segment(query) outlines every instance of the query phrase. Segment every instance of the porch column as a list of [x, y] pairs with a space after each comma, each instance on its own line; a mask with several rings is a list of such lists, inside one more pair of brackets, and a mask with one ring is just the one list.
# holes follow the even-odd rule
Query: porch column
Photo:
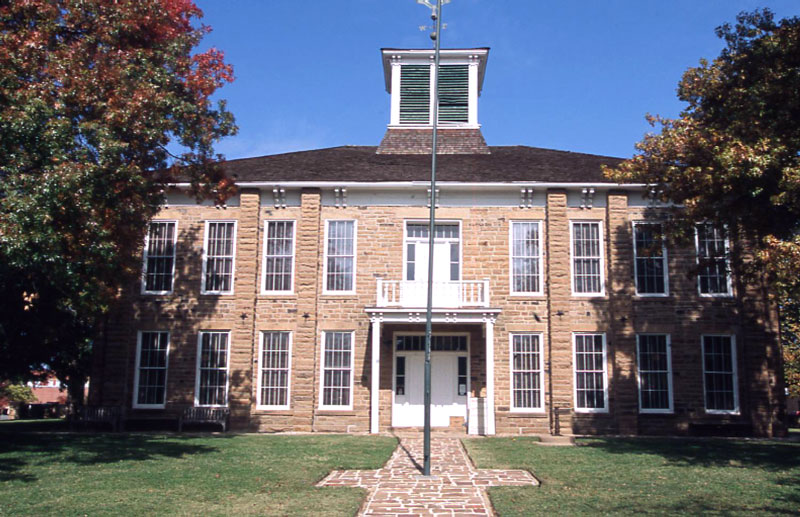
[[380, 367], [380, 351], [381, 319], [379, 315], [374, 315], [371, 318], [372, 333], [371, 331], [371, 383], [370, 394], [371, 398], [370, 421], [370, 432], [374, 434], [379, 432], [379, 402], [380, 396], [379, 389]]
[[495, 316], [492, 314], [485, 314], [484, 318], [486, 333], [485, 342], [486, 340], [486, 381], [485, 424], [484, 428], [486, 435], [495, 435], [494, 391], [494, 371], [495, 367], [494, 354], [494, 330]]

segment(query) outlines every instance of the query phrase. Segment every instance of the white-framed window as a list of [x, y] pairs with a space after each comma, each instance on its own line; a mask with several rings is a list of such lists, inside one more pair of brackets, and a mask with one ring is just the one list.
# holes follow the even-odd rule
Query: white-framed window
[[575, 411], [588, 413], [599, 412], [608, 412], [608, 388], [605, 334], [597, 333], [574, 333], [573, 338], [574, 350], [574, 381]]
[[639, 391], [639, 407], [641, 413], [673, 413], [672, 376], [670, 336], [666, 334], [637, 334], [636, 338], [637, 346], [637, 372]]
[[266, 294], [287, 293], [293, 292], [294, 267], [295, 241], [296, 228], [295, 221], [289, 220], [271, 220], [265, 222], [264, 251], [262, 269], [262, 293]]
[[637, 296], [669, 296], [669, 289], [667, 252], [663, 236], [663, 226], [659, 223], [643, 222], [637, 221], [633, 223], [634, 259], [634, 269], [636, 292]]
[[326, 226], [325, 239], [326, 243], [324, 265], [324, 293], [332, 293], [351, 294], [355, 293], [356, 249], [356, 220], [326, 220]]
[[134, 391], [133, 408], [141, 408], [161, 409], [165, 407], [167, 375], [169, 348], [169, 331], [139, 331], [137, 338], [136, 369], [134, 383]]
[[[435, 224], [434, 239], [434, 278], [440, 281], [444, 280], [457, 281], [461, 279], [461, 229], [459, 221], [440, 221]], [[429, 223], [425, 221], [405, 221], [404, 278], [407, 281], [426, 282], [428, 273], [429, 237]]]
[[698, 276], [698, 289], [701, 296], [732, 296], [732, 290], [728, 258], [729, 242], [724, 228], [717, 227], [710, 223], [703, 223], [696, 225], [695, 230], [697, 257], [699, 267]]
[[232, 294], [234, 290], [234, 281], [235, 261], [236, 221], [205, 221], [205, 234], [203, 251], [202, 280], [201, 294]]
[[142, 294], [167, 294], [172, 292], [175, 268], [177, 229], [177, 221], [166, 221], [156, 220], [149, 223], [144, 250], [142, 288]]
[[540, 333], [511, 333], [511, 374], [512, 378], [511, 393], [511, 411], [524, 411], [539, 412], [544, 411], [544, 386], [542, 338]]
[[230, 331], [200, 331], [198, 341], [198, 347], [197, 370], [195, 392], [195, 405], [199, 407], [225, 407], [228, 403], [229, 375]]
[[322, 359], [322, 377], [320, 397], [320, 409], [353, 409], [352, 395], [353, 387], [353, 331], [324, 331], [323, 336]]
[[589, 296], [604, 295], [603, 252], [602, 223], [598, 221], [570, 221], [572, 258], [571, 262], [572, 284], [572, 294], [580, 296]]
[[531, 295], [532, 294], [541, 295], [543, 291], [541, 251], [541, 223], [537, 221], [511, 221], [510, 227], [511, 281], [511, 294]]
[[735, 342], [735, 337], [731, 335], [702, 335], [702, 341], [705, 408], [707, 413], [718, 414], [739, 414], [739, 404], [737, 366]]
[[262, 331], [260, 339], [259, 367], [257, 409], [288, 409], [290, 405], [291, 340], [291, 332], [285, 331]]

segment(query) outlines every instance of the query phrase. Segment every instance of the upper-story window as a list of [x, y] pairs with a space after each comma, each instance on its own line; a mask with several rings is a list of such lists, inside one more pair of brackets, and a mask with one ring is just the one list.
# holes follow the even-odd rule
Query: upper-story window
[[356, 222], [352, 220], [328, 220], [326, 224], [325, 269], [324, 287], [326, 292], [354, 293], [355, 289], [355, 274]]
[[511, 221], [511, 294], [542, 294], [542, 279], [540, 221]]
[[[458, 223], [436, 223], [434, 237], [434, 252], [433, 277], [435, 281], [459, 281], [461, 272], [460, 241], [460, 228]], [[406, 227], [406, 240], [405, 281], [426, 282], [428, 277], [429, 263], [429, 227], [428, 223], [407, 222]]]
[[151, 294], [164, 294], [172, 291], [175, 265], [175, 254], [177, 233], [176, 231], [177, 221], [152, 221], [149, 225], [144, 251], [143, 292]]
[[236, 229], [236, 223], [232, 221], [207, 221], [206, 225], [203, 260], [203, 275], [202, 292], [206, 294], [229, 294], [233, 292], [234, 264]]
[[728, 254], [729, 242], [724, 228], [715, 227], [712, 223], [703, 223], [696, 226], [697, 259], [699, 264], [698, 279], [698, 288], [701, 295], [714, 296], [730, 296], [732, 292], [728, 263]]
[[[433, 76], [431, 65], [402, 65], [400, 73], [400, 107], [399, 120], [401, 124], [430, 124], [432, 119], [432, 94], [431, 81]], [[439, 70], [439, 123], [467, 123], [469, 115], [469, 72], [468, 65], [440, 65]]]
[[633, 222], [634, 240], [634, 262], [636, 293], [640, 296], [664, 296], [668, 295], [667, 253], [663, 237], [662, 225], [658, 223], [640, 222]]
[[263, 273], [263, 293], [291, 293], [293, 289], [294, 254], [295, 228], [295, 221], [267, 221], [265, 231]]
[[604, 295], [604, 283], [602, 249], [602, 229], [600, 221], [575, 221], [571, 223], [572, 265], [572, 290], [575, 295]]

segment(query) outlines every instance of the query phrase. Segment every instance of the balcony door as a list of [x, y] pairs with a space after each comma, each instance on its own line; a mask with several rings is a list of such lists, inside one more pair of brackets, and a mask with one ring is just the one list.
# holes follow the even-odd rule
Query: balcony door
[[[434, 304], [438, 306], [456, 306], [459, 296], [461, 266], [460, 237], [460, 228], [458, 223], [440, 223], [435, 225], [433, 264]], [[428, 223], [408, 222], [406, 226], [406, 254], [404, 266], [404, 275], [403, 306], [425, 306], [427, 301], [427, 286], [429, 263], [429, 227]]]

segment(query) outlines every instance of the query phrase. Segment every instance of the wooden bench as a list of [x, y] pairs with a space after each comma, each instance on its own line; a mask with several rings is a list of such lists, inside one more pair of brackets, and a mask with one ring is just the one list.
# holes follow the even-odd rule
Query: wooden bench
[[122, 407], [118, 406], [81, 406], [78, 408], [77, 419], [72, 420], [75, 423], [109, 423], [113, 432], [124, 430], [124, 411]]
[[178, 422], [178, 431], [181, 433], [184, 423], [208, 423], [221, 425], [223, 432], [227, 430], [230, 413], [229, 408], [217, 408], [189, 407], [184, 410], [180, 416]]

